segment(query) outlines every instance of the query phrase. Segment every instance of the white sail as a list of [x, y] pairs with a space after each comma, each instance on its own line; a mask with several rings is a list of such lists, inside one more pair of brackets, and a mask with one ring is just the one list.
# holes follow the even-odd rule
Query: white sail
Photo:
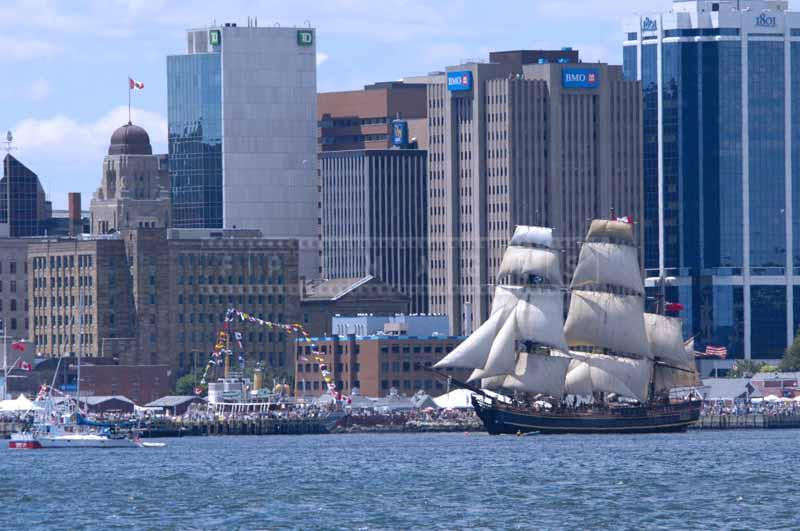
[[702, 384], [696, 371], [692, 369], [684, 370], [660, 365], [656, 364], [654, 368], [654, 389], [657, 394], [663, 393], [675, 388], [679, 388], [700, 387]]
[[504, 376], [495, 376], [497, 377], [486, 378], [481, 380], [481, 388], [491, 390], [498, 390], [502, 388], [504, 384], [506, 377]]
[[507, 275], [514, 275], [520, 277], [535, 277], [534, 283], [556, 286], [563, 286], [559, 255], [555, 250], [516, 246], [509, 246], [505, 253], [498, 272], [498, 278]]
[[481, 378], [513, 373], [516, 366], [518, 343], [523, 342], [550, 347], [566, 352], [567, 346], [563, 331], [563, 296], [560, 291], [552, 290], [522, 289], [516, 306], [498, 333], [489, 353]]
[[572, 347], [586, 346], [603, 348], [619, 353], [632, 354], [651, 359], [652, 355], [645, 332], [644, 321], [644, 303], [642, 298], [635, 296], [624, 296], [607, 293], [582, 291], [573, 291], [565, 329], [566, 342]]
[[571, 287], [575, 289], [593, 285], [598, 286], [607, 285], [623, 287], [639, 293], [644, 293], [644, 287], [638, 261], [638, 255], [635, 247], [611, 243], [595, 242], [587, 242], [582, 245], [579, 258], [578, 264], [575, 270]]
[[488, 320], [486, 321], [466, 339], [444, 358], [434, 365], [435, 368], [481, 368], [485, 365], [490, 349], [501, 326], [516, 306], [518, 289], [502, 286], [498, 286], [495, 291], [495, 295], [492, 306], [492, 312]]
[[503, 387], [523, 392], [543, 394], [558, 398], [562, 397], [564, 393], [565, 378], [571, 361], [569, 357], [552, 350], [549, 356], [538, 354], [519, 353], [516, 366], [513, 374], [506, 375]]
[[682, 322], [678, 319], [655, 314], [645, 313], [644, 318], [647, 338], [650, 345], [653, 356], [670, 365], [695, 370], [694, 358], [687, 353], [682, 336]]
[[565, 389], [568, 394], [587, 396], [595, 392], [615, 393], [627, 397], [635, 398], [643, 402], [647, 400], [653, 365], [652, 361], [577, 352], [569, 353], [573, 359], [566, 376]]
[[510, 245], [515, 246], [538, 246], [542, 247], [553, 248], [553, 228], [530, 226], [517, 226], [511, 240]]
[[587, 241], [608, 241], [633, 245], [635, 244], [633, 233], [633, 225], [622, 222], [606, 220], [592, 220], [587, 236]]

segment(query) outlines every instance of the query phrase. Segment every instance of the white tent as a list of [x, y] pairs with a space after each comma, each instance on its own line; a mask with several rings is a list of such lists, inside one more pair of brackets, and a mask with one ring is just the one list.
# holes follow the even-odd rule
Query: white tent
[[780, 401], [780, 398], [773, 394], [771, 394], [767, 396], [763, 399], [767, 402], [776, 402]]
[[433, 399], [438, 408], [452, 409], [462, 409], [471, 408], [471, 398], [475, 393], [466, 389], [456, 389], [448, 393], [439, 396]]
[[[459, 388], [447, 393], [433, 399], [437, 407], [447, 409], [465, 409], [472, 408], [471, 398], [478, 393], [462, 388]], [[505, 396], [489, 390], [482, 390], [486, 394], [501, 402], [510, 402], [509, 398]]]
[[21, 393], [17, 399], [6, 400], [0, 401], [0, 411], [5, 412], [22, 412], [43, 409], [36, 405], [22, 394]]

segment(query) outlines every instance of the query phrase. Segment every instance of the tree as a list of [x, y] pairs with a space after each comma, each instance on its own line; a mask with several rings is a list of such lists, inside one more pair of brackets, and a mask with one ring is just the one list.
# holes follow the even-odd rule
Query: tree
[[780, 371], [789, 372], [800, 371], [800, 333], [794, 340], [791, 346], [787, 349], [779, 366]]
[[202, 375], [193, 375], [191, 372], [177, 379], [176, 386], [176, 395], [194, 395], [195, 387], [201, 387], [204, 393], [207, 389], [207, 385], [202, 385], [199, 383]]
[[729, 377], [734, 378], [750, 377], [754, 374], [761, 371], [761, 370], [765, 363], [752, 360], [745, 360], [737, 360], [729, 372]]

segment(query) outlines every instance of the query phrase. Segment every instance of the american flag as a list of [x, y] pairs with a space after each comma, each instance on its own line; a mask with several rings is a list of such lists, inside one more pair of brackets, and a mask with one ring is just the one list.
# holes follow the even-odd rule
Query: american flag
[[726, 347], [707, 345], [705, 351], [706, 355], [711, 356], [717, 357], [721, 359], [727, 359], [728, 351]]

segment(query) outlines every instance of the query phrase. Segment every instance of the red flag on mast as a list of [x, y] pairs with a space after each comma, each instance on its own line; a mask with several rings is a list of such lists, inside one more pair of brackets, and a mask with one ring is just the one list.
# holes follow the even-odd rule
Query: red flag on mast
[[144, 88], [144, 83], [139, 81], [137, 81], [129, 77], [129, 89], [132, 90], [136, 89], [140, 89], [140, 90]]

